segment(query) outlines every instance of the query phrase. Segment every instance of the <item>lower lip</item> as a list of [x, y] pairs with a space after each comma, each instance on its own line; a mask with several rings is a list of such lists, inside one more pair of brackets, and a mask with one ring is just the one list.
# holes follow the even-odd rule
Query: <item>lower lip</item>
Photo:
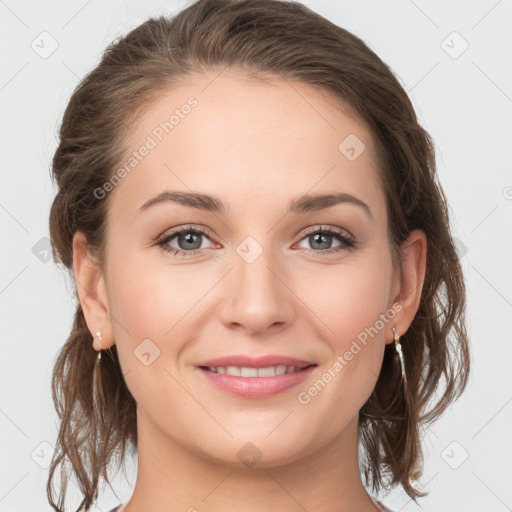
[[263, 398], [275, 395], [287, 389], [302, 383], [311, 373], [316, 367], [312, 366], [297, 372], [271, 377], [241, 377], [224, 374], [215, 373], [202, 368], [198, 368], [209, 380], [213, 384], [222, 390], [246, 398]]

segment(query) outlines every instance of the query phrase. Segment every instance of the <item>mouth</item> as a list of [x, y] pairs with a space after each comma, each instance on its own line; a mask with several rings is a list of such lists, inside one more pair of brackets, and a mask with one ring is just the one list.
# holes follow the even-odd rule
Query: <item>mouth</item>
[[229, 365], [225, 366], [216, 366], [202, 365], [197, 367], [206, 380], [207, 383], [232, 396], [247, 399], [264, 399], [279, 394], [286, 390], [297, 386], [305, 381], [314, 371], [318, 364], [311, 363], [300, 365], [290, 365], [282, 364], [258, 367]]
[[311, 367], [318, 366], [315, 364], [310, 364], [302, 366], [279, 364], [281, 365], [277, 365], [258, 368], [254, 367], [236, 366], [232, 365], [226, 366], [199, 366], [200, 369], [214, 373], [245, 378], [252, 378], [259, 377], [266, 378], [279, 376], [301, 372]]

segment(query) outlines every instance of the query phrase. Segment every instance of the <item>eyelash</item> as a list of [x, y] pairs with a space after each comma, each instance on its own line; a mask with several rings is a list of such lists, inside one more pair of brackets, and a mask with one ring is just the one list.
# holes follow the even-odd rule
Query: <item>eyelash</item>
[[[308, 251], [322, 255], [326, 255], [339, 252], [343, 250], [353, 250], [357, 248], [357, 242], [355, 238], [350, 235], [344, 230], [338, 228], [330, 227], [325, 228], [316, 226], [307, 229], [300, 241], [313, 234], [320, 234], [332, 236], [338, 239], [343, 245], [333, 248], [322, 250], [309, 249]], [[209, 234], [201, 228], [186, 226], [167, 233], [162, 237], [157, 240], [157, 245], [167, 252], [177, 255], [193, 256], [199, 253], [203, 249], [197, 249], [189, 251], [185, 251], [180, 249], [170, 248], [167, 244], [178, 235], [185, 233], [190, 233], [199, 234], [210, 239]]]

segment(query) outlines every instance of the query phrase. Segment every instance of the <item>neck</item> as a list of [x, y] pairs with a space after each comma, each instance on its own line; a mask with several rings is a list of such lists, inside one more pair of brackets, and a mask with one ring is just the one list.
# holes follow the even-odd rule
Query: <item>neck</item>
[[221, 510], [225, 512], [265, 512], [276, 509], [285, 512], [293, 512], [305, 510], [317, 512], [350, 511], [373, 512], [378, 509], [364, 488], [359, 471], [358, 457], [357, 416], [352, 420], [341, 434], [320, 450], [287, 464], [264, 467], [257, 463], [251, 469], [209, 459], [203, 454], [194, 452], [167, 436], [148, 421], [138, 409], [138, 466], [136, 484], [131, 498], [123, 512], [141, 512], [149, 510], [153, 512], [185, 511], [194, 512], [213, 512]]

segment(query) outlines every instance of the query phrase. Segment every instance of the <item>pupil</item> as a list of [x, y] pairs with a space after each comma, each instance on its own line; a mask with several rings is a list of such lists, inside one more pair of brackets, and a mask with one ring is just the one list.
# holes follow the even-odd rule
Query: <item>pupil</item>
[[[185, 241], [187, 244], [196, 242], [197, 247], [184, 247], [187, 249], [195, 249], [200, 248], [201, 243], [197, 244], [198, 241], [201, 235], [196, 233], [187, 233], [179, 237], [179, 241]], [[179, 245], [180, 245], [181, 248], [181, 242]]]
[[319, 233], [321, 234], [316, 234], [312, 236], [313, 240], [313, 244], [318, 242], [323, 247], [317, 247], [321, 249], [325, 249], [329, 248], [329, 242], [324, 241], [323, 243], [320, 239], [325, 238], [329, 239], [330, 235]]

